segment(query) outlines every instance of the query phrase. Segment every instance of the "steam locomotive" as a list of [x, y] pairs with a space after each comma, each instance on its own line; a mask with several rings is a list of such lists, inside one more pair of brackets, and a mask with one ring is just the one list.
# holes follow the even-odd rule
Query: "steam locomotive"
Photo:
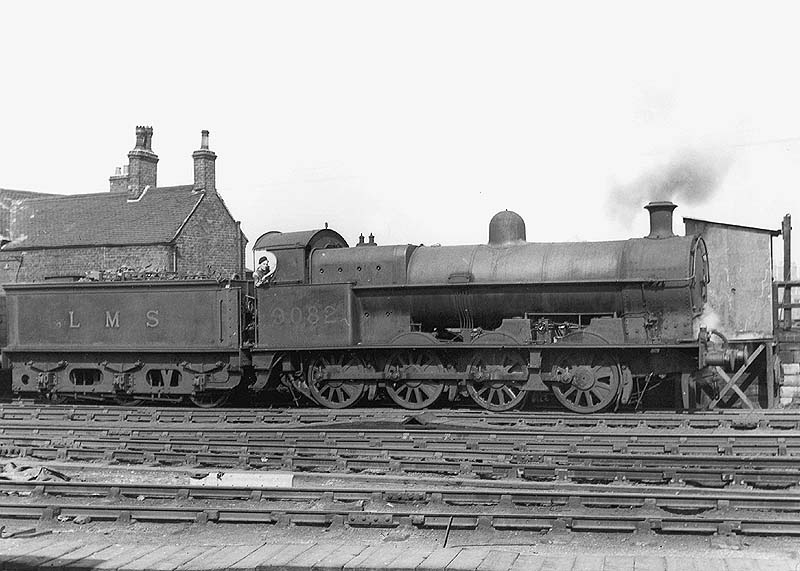
[[254, 288], [252, 281], [179, 280], [7, 285], [9, 340], [4, 355], [12, 366], [12, 389], [19, 394], [37, 393], [56, 398], [174, 401], [186, 398], [201, 407], [219, 406], [233, 390], [265, 391], [276, 387], [334, 409], [387, 397], [398, 405], [412, 410], [467, 399], [492, 412], [519, 408], [529, 396], [553, 395], [566, 409], [587, 414], [628, 402], [636, 380], [655, 375], [675, 379], [714, 365], [734, 365], [739, 355], [714, 343], [701, 322], [709, 276], [708, 254], [702, 237], [672, 234], [672, 202], [648, 203], [651, 230], [648, 237], [606, 242], [528, 243], [523, 219], [511, 211], [499, 212], [490, 222], [488, 244], [459, 246], [376, 245], [372, 239], [352, 247], [333, 229], [263, 234], [253, 247], [256, 254], [268, 252], [278, 267], [267, 287]]

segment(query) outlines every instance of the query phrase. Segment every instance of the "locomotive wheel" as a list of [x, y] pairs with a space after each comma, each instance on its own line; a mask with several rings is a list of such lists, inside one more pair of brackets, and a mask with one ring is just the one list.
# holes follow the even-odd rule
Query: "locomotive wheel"
[[329, 355], [315, 358], [308, 368], [308, 388], [315, 401], [322, 406], [333, 409], [339, 409], [351, 406], [357, 402], [364, 392], [365, 386], [363, 381], [335, 379], [325, 380], [325, 370], [331, 367], [354, 367], [359, 368], [363, 366], [363, 361], [357, 357], [350, 357]]
[[621, 374], [619, 364], [608, 354], [588, 353], [571, 353], [563, 355], [554, 366], [553, 373], [564, 378], [566, 382], [552, 384], [552, 390], [558, 401], [568, 409], [580, 413], [591, 413], [600, 411], [612, 404], [619, 394]]
[[230, 392], [218, 391], [207, 391], [188, 396], [189, 401], [193, 403], [197, 407], [210, 409], [211, 408], [215, 408], [221, 406], [227, 402], [230, 396]]
[[472, 360], [469, 366], [469, 372], [474, 380], [468, 384], [467, 389], [471, 397], [479, 406], [490, 411], [499, 412], [510, 410], [521, 405], [528, 393], [521, 390], [524, 382], [514, 382], [508, 378], [509, 374], [520, 373], [527, 374], [527, 363], [521, 355], [515, 352], [491, 351], [476, 355]]
[[[418, 351], [410, 351], [406, 350], [393, 354], [385, 366], [385, 372], [387, 379], [386, 390], [390, 398], [398, 405], [407, 409], [417, 410], [425, 408], [433, 404], [442, 394], [444, 387], [441, 380], [424, 378], [425, 375], [434, 374], [443, 372], [444, 368], [441, 360], [436, 353], [424, 350]], [[415, 378], [400, 378], [405, 374], [412, 373]]]

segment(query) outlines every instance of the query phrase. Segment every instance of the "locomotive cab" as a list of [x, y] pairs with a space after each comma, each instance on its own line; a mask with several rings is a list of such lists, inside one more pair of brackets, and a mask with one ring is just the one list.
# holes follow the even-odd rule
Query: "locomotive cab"
[[275, 255], [279, 269], [273, 278], [272, 283], [279, 284], [304, 284], [309, 283], [309, 270], [308, 261], [312, 251], [349, 247], [346, 241], [339, 233], [326, 228], [317, 230], [284, 233], [276, 231], [271, 231], [261, 235], [257, 240], [253, 248], [254, 260], [269, 252]]

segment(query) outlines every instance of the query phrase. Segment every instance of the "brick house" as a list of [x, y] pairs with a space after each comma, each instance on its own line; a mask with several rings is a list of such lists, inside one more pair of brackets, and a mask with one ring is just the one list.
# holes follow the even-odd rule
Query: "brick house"
[[215, 153], [208, 148], [208, 131], [203, 131], [200, 149], [194, 152], [194, 184], [166, 187], [157, 187], [157, 156], [152, 150], [153, 128], [137, 126], [135, 148], [128, 154], [129, 165], [110, 178], [110, 192], [91, 194], [32, 197], [19, 201], [11, 207], [10, 240], [0, 251], [0, 283], [80, 276], [91, 270], [113, 270], [123, 266], [188, 275], [213, 275], [223, 277], [244, 273], [246, 238], [217, 191], [215, 181]]

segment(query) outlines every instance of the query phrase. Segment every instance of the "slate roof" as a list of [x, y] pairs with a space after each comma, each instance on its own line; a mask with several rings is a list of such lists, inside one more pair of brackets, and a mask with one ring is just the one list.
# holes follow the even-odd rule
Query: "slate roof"
[[35, 198], [51, 197], [64, 196], [58, 194], [38, 192], [35, 191], [19, 190], [0, 188], [0, 200], [23, 200]]
[[114, 246], [156, 244], [166, 244], [173, 241], [185, 223], [204, 197], [204, 193], [194, 191], [192, 185], [148, 189], [138, 200], [129, 201], [127, 193], [111, 192], [30, 199], [17, 205], [14, 214], [13, 241], [5, 246], [4, 250], [91, 246]]
[[36, 198], [58, 196], [53, 194], [0, 188], [0, 238], [10, 238], [11, 232], [11, 225], [12, 211], [21, 201]]

